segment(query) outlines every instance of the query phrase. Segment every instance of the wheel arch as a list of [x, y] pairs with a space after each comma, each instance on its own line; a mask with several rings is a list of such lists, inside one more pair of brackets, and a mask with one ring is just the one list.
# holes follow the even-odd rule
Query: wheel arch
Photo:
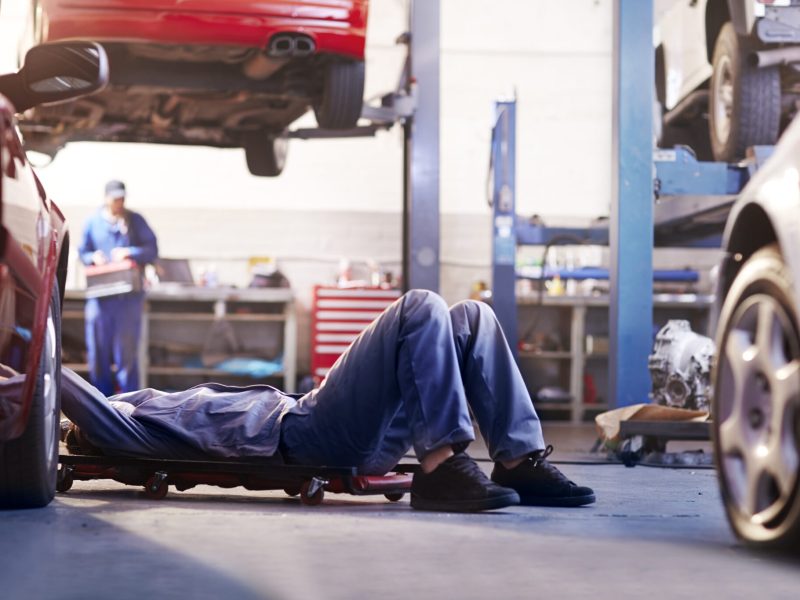
[[[777, 243], [791, 274], [800, 273], [800, 253], [792, 250], [800, 247], [797, 228], [794, 224], [797, 218], [798, 211], [796, 205], [783, 203], [779, 204], [752, 200], [735, 207], [728, 221], [723, 243], [724, 257], [720, 266], [716, 287], [716, 297], [713, 321], [715, 329], [722, 305], [731, 285], [747, 259], [760, 249], [772, 243]], [[791, 284], [794, 300], [796, 314], [800, 315], [800, 277], [792, 277]]]
[[[729, 4], [736, 4], [738, 0], [709, 0], [706, 6], [705, 25], [707, 60], [710, 65], [712, 61], [715, 43], [720, 31], [725, 23], [732, 20]], [[736, 22], [734, 26], [736, 29]]]

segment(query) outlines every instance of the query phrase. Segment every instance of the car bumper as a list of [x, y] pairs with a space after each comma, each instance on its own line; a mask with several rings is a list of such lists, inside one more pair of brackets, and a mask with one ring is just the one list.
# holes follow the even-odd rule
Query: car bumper
[[366, 19], [348, 21], [294, 17], [278, 15], [259, 15], [127, 9], [106, 10], [93, 8], [60, 9], [56, 14], [47, 15], [43, 29], [43, 41], [86, 39], [101, 42], [143, 42], [161, 44], [183, 44], [228, 45], [265, 48], [273, 35], [280, 33], [304, 33], [314, 40], [318, 53], [336, 54], [359, 60], [364, 60]]

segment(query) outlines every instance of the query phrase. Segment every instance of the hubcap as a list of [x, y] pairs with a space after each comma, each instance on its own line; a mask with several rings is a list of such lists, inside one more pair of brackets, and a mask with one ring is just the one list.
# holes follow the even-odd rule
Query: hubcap
[[770, 295], [758, 294], [746, 299], [735, 312], [721, 353], [717, 405], [719, 461], [733, 506], [751, 524], [769, 527], [779, 518], [792, 501], [796, 489], [800, 459], [797, 434], [798, 402], [800, 398], [800, 352], [792, 322], [782, 305]]
[[718, 142], [726, 143], [730, 134], [734, 99], [734, 89], [730, 57], [724, 56], [717, 62], [712, 95], [712, 107], [714, 119], [714, 132]]

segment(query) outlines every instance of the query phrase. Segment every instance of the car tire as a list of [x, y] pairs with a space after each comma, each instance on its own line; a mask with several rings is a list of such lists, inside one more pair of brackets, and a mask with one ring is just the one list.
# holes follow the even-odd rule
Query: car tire
[[319, 126], [326, 129], [350, 129], [355, 127], [362, 113], [365, 78], [365, 66], [363, 61], [334, 61], [327, 64], [325, 68], [323, 90], [320, 100], [314, 107], [316, 119]]
[[798, 497], [800, 474], [800, 405], [796, 402], [800, 394], [800, 336], [790, 273], [777, 246], [773, 244], [758, 251], [744, 264], [727, 293], [720, 314], [717, 338], [718, 355], [714, 371], [714, 397], [712, 402], [714, 450], [722, 499], [728, 520], [737, 536], [751, 546], [798, 550], [800, 539], [800, 504]]
[[277, 135], [261, 131], [246, 133], [244, 140], [244, 147], [248, 169], [252, 175], [264, 177], [275, 177], [281, 174], [285, 166], [288, 149], [288, 138], [285, 134]]
[[732, 162], [743, 158], [748, 147], [755, 145], [775, 145], [779, 136], [781, 112], [780, 72], [778, 67], [757, 68], [748, 63], [748, 55], [751, 49], [751, 42], [746, 38], [739, 36], [730, 22], [723, 26], [716, 41], [712, 61], [712, 72], [709, 102], [709, 132], [713, 155], [716, 161]]
[[46, 506], [53, 498], [56, 486], [58, 462], [61, 373], [61, 334], [60, 301], [58, 286], [54, 281], [35, 388], [25, 431], [19, 438], [0, 445], [0, 508], [30, 508]]

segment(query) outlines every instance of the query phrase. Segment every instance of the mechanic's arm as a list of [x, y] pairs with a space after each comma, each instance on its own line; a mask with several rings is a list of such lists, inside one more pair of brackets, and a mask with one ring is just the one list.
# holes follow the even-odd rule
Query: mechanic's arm
[[84, 227], [80, 244], [78, 250], [79, 258], [84, 265], [91, 265], [96, 264], [97, 252], [91, 232], [91, 223], [86, 223]]
[[158, 249], [156, 236], [143, 217], [136, 215], [130, 225], [135, 230], [131, 237], [136, 240], [138, 245], [129, 247], [127, 256], [141, 265], [154, 262], [158, 255]]

